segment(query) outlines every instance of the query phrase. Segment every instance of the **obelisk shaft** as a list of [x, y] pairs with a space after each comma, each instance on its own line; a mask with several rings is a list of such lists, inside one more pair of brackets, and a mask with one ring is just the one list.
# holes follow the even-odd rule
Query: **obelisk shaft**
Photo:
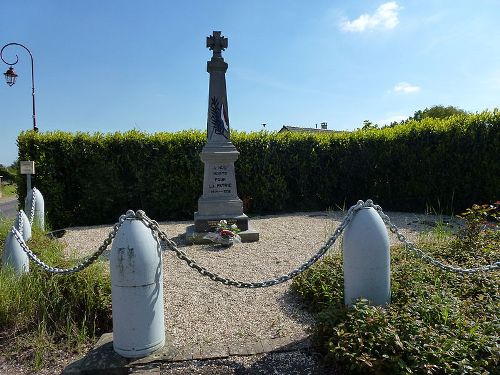
[[213, 51], [212, 59], [207, 62], [207, 71], [210, 75], [207, 121], [207, 141], [200, 156], [204, 164], [203, 194], [198, 201], [198, 210], [195, 214], [195, 228], [197, 232], [201, 232], [214, 230], [218, 222], [223, 219], [232, 223], [236, 223], [241, 230], [248, 230], [248, 218], [243, 213], [243, 205], [237, 194], [234, 163], [238, 159], [239, 153], [230, 140], [230, 131], [225, 74], [229, 65], [222, 58], [221, 52], [227, 47], [227, 39], [222, 36], [220, 32], [214, 31], [212, 36], [207, 38], [207, 47]]

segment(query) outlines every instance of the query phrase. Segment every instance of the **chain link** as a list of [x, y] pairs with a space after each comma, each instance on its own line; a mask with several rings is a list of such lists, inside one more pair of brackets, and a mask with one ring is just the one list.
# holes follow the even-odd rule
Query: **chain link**
[[204, 267], [199, 265], [184, 252], [177, 247], [176, 243], [169, 239], [166, 233], [160, 230], [158, 223], [145, 215], [144, 211], [137, 211], [136, 216], [140, 219], [157, 234], [158, 238], [166, 244], [170, 250], [174, 251], [177, 257], [187, 263], [187, 265], [197, 271], [203, 276], [209, 277], [213, 281], [219, 282], [225, 285], [232, 286], [239, 288], [249, 288], [253, 289], [267, 287], [277, 285], [288, 281], [297, 276], [309, 268], [319, 260], [336, 241], [346, 227], [351, 221], [354, 213], [360, 209], [365, 207], [367, 204], [359, 200], [358, 203], [349, 209], [344, 219], [331, 236], [319, 250], [319, 251], [299, 267], [286, 274], [270, 280], [255, 282], [247, 282], [234, 280], [226, 278], [208, 270]]
[[31, 207], [29, 219], [31, 227], [32, 226], [33, 226], [35, 211], [35, 206], [36, 196], [35, 192], [37, 191], [36, 187], [33, 187], [32, 192], [31, 190], [32, 198]]
[[11, 231], [23, 250], [35, 264], [49, 273], [69, 275], [80, 271], [94, 263], [98, 258], [108, 247], [111, 244], [124, 220], [128, 218], [133, 218], [136, 216], [133, 211], [129, 210], [126, 215], [122, 215], [117, 223], [114, 225], [112, 230], [97, 251], [81, 263], [71, 268], [65, 269], [49, 266], [41, 260], [31, 251], [22, 238], [17, 230], [13, 230]]
[[24, 219], [21, 211], [19, 211], [18, 214], [18, 224], [19, 228], [16, 228], [22, 237], [23, 237], [24, 229]]
[[397, 236], [397, 239], [405, 245], [405, 249], [407, 249], [426, 262], [431, 264], [443, 270], [461, 274], [471, 274], [481, 272], [486, 272], [500, 269], [500, 261], [495, 262], [492, 264], [468, 268], [464, 268], [458, 267], [444, 263], [432, 257], [416, 247], [415, 244], [408, 240], [404, 235], [400, 233], [399, 229], [396, 225], [392, 223], [388, 215], [385, 214], [380, 206], [371, 204], [372, 206], [378, 213], [391, 232]]

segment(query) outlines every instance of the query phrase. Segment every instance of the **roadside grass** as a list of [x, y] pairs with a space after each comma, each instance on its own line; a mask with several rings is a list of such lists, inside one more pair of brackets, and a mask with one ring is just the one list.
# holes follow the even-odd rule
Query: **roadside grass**
[[15, 196], [17, 195], [16, 186], [15, 184], [6, 184], [2, 183], [1, 190], [2, 188], [2, 196], [5, 197], [10, 197]]
[[[367, 300], [361, 300], [348, 310], [344, 305], [342, 260], [341, 255], [329, 256], [295, 280], [292, 286], [301, 296], [305, 304], [316, 316], [314, 339], [315, 344], [327, 362], [336, 363], [349, 374], [500, 374], [500, 271], [483, 272], [471, 275], [455, 274], [425, 263], [401, 246], [391, 248], [391, 279], [392, 297], [391, 304], [385, 308], [371, 306]], [[463, 267], [491, 264], [500, 260], [500, 230], [486, 229], [478, 230], [472, 217], [466, 218], [466, 226], [455, 234], [439, 224], [435, 230], [435, 236], [422, 236], [417, 247], [443, 262]]]
[[[0, 346], [3, 355], [29, 363], [33, 370], [38, 370], [44, 367], [54, 359], [58, 350], [76, 353], [86, 349], [96, 336], [111, 329], [111, 289], [109, 275], [103, 263], [99, 262], [78, 273], [71, 275], [51, 275], [30, 262], [30, 273], [19, 276], [13, 273], [11, 269], [1, 266], [0, 271]], [[62, 268], [71, 266], [77, 261], [73, 259], [65, 259], [62, 245], [35, 228], [33, 232], [33, 236], [28, 245], [42, 260], [51, 265]], [[12, 225], [12, 221], [1, 221], [0, 226], [0, 245], [3, 253], [3, 243]]]

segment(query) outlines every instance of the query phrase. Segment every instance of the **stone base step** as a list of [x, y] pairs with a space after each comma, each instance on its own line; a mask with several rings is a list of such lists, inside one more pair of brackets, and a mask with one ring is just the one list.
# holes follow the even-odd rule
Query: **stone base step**
[[[196, 226], [192, 225], [187, 227], [186, 231], [185, 236], [186, 243], [190, 245], [195, 244], [209, 244], [213, 243], [212, 241], [202, 238], [208, 233], [204, 232], [196, 232], [194, 227]], [[250, 242], [254, 242], [259, 241], [259, 232], [249, 227], [248, 230], [238, 233], [243, 243]]]
[[[105, 333], [99, 340], [92, 350], [79, 360], [66, 367], [62, 374], [70, 375], [99, 374], [128, 374], [134, 368], [165, 362], [176, 362], [196, 360], [222, 359], [234, 356], [249, 356], [259, 354], [275, 352], [290, 352], [308, 350], [311, 346], [311, 340], [309, 336], [291, 337], [285, 337], [249, 342], [241, 342], [229, 344], [223, 344], [217, 343], [200, 346], [177, 348], [167, 345], [145, 357], [137, 359], [128, 359], [117, 354], [113, 349], [113, 333]], [[172, 341], [167, 337], [167, 343]]]

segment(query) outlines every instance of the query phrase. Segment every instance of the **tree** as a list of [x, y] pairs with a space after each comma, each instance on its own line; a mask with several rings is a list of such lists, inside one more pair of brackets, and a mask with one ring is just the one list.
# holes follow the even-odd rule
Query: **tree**
[[7, 181], [12, 182], [14, 181], [17, 174], [17, 166], [16, 162], [9, 166], [5, 166], [2, 164], [0, 164], [0, 175], [4, 176], [3, 177], [3, 180], [7, 182]]
[[368, 120], [364, 120], [362, 130], [378, 129], [378, 125]]
[[414, 113], [414, 116], [409, 118], [409, 120], [413, 120], [420, 121], [426, 118], [438, 118], [442, 119], [447, 118], [454, 115], [464, 115], [468, 113], [464, 110], [453, 106], [451, 106], [436, 105], [429, 108], [425, 108], [424, 110], [419, 110]]

